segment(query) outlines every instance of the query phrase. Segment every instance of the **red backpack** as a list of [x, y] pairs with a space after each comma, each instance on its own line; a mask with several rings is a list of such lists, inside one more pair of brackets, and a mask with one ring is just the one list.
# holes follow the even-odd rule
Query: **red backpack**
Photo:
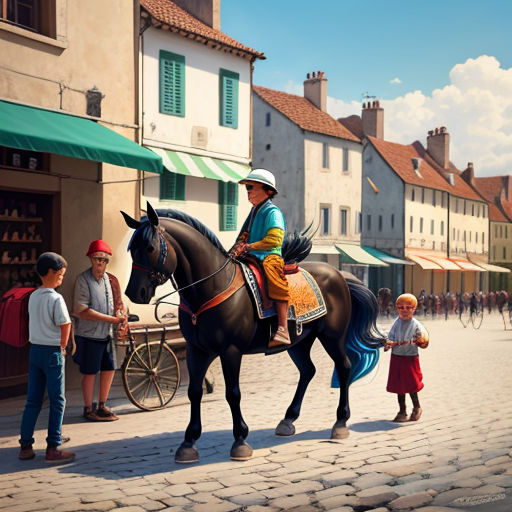
[[9, 345], [16, 347], [23, 347], [29, 340], [29, 325], [28, 304], [31, 293], [37, 288], [12, 288], [3, 294], [0, 304], [0, 341]]

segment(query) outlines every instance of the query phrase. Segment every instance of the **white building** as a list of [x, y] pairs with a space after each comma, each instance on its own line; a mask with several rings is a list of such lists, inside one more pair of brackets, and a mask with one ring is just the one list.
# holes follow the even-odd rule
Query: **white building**
[[339, 268], [353, 272], [364, 280], [368, 264], [387, 265], [360, 249], [361, 213], [362, 146], [360, 139], [326, 112], [327, 82], [323, 72], [308, 74], [304, 84], [304, 96], [298, 96], [258, 86], [253, 86], [253, 163], [255, 167], [263, 167], [275, 173], [280, 191], [275, 201], [282, 209], [286, 218], [288, 231], [300, 231], [312, 222], [318, 229], [313, 240], [313, 249], [309, 259], [326, 261]]
[[161, 177], [146, 173], [143, 194], [155, 208], [175, 208], [198, 218], [217, 234], [226, 248], [231, 246], [250, 209], [245, 193], [239, 198], [241, 189], [236, 182], [248, 174], [251, 157], [251, 93], [252, 67], [255, 60], [264, 58], [263, 54], [236, 41], [220, 31], [220, 0], [200, 1], [141, 0], [142, 32], [141, 54], [142, 81], [140, 94], [142, 121], [142, 144], [161, 156], [166, 169]]

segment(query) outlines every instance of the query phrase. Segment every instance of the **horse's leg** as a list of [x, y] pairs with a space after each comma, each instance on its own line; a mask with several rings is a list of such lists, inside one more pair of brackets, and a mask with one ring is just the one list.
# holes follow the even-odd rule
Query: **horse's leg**
[[249, 429], [242, 416], [240, 405], [241, 395], [239, 384], [239, 377], [242, 355], [237, 348], [232, 345], [225, 351], [221, 355], [221, 360], [225, 383], [226, 391], [226, 397], [232, 413], [234, 442], [231, 449], [230, 456], [232, 460], [249, 460], [252, 456], [253, 450], [245, 440], [249, 433]]
[[339, 402], [336, 414], [337, 420], [334, 425], [331, 432], [331, 439], [346, 439], [349, 435], [349, 430], [346, 425], [350, 417], [349, 398], [349, 384], [350, 362], [348, 358], [342, 350], [339, 341], [335, 339], [323, 336], [319, 336], [321, 343], [328, 354], [334, 361], [340, 384], [340, 391]]
[[300, 342], [300, 343], [288, 350], [288, 354], [296, 366], [300, 373], [299, 381], [297, 387], [294, 397], [286, 412], [285, 417], [277, 426], [275, 430], [275, 434], [281, 436], [292, 436], [295, 432], [295, 427], [293, 423], [299, 416], [302, 403], [307, 387], [315, 374], [316, 370], [310, 356], [311, 347], [317, 335], [311, 335], [310, 337]]
[[185, 438], [175, 454], [175, 461], [181, 463], [187, 463], [199, 461], [199, 454], [195, 445], [195, 441], [200, 437], [202, 429], [201, 420], [201, 401], [203, 393], [203, 381], [207, 370], [215, 356], [198, 349], [191, 344], [187, 344], [187, 366], [189, 374], [188, 396], [191, 404], [190, 411], [190, 420], [185, 433]]

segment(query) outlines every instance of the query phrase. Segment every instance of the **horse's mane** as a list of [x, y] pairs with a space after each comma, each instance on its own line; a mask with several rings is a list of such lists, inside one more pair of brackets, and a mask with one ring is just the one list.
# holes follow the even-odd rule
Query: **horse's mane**
[[228, 253], [225, 249], [220, 241], [213, 231], [212, 231], [205, 225], [197, 219], [181, 211], [170, 209], [156, 209], [155, 211], [159, 217], [174, 219], [182, 222], [192, 227], [208, 239], [214, 246], [220, 250], [223, 255], [227, 257]]
[[[306, 258], [310, 253], [312, 246], [312, 236], [315, 234], [311, 232], [312, 223], [306, 229], [301, 232], [294, 231], [293, 233], [288, 233], [285, 237], [282, 248], [283, 259], [287, 263], [294, 261], [299, 262]], [[226, 251], [217, 237], [207, 226], [197, 219], [181, 211], [170, 209], [155, 209], [156, 212], [159, 217], [174, 219], [185, 223], [194, 228], [204, 236], [227, 257], [229, 253]]]

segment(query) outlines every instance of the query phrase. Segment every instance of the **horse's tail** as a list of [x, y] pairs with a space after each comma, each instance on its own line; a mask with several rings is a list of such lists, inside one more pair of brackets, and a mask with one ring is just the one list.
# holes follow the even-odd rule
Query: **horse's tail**
[[349, 376], [349, 385], [353, 382], [363, 377], [373, 370], [379, 359], [379, 347], [382, 347], [386, 340], [385, 336], [377, 329], [376, 322], [379, 311], [379, 306], [376, 297], [366, 286], [352, 279], [345, 279], [350, 291], [352, 306], [351, 318], [345, 340], [345, 351], [351, 363], [351, 368]]

